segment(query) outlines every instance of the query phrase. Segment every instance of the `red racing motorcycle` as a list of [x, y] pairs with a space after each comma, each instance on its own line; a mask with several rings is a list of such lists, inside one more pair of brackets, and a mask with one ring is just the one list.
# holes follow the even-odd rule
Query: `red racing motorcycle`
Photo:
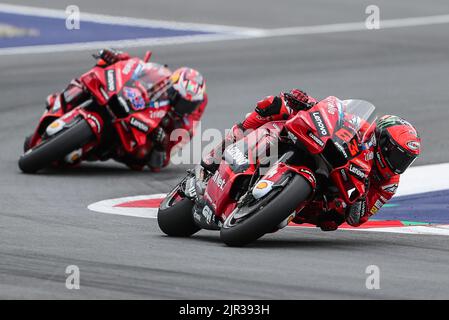
[[[121, 61], [107, 67], [96, 66], [81, 76], [72, 87], [56, 97], [51, 104], [47, 104], [47, 108], [33, 134], [26, 138], [24, 146], [24, 153], [19, 160], [19, 168], [26, 173], [33, 173], [55, 164], [71, 164], [78, 163], [83, 160], [106, 160], [117, 155], [117, 150], [121, 150], [122, 155], [132, 155], [145, 150], [151, 150], [151, 142], [148, 138], [152, 131], [157, 128], [168, 112], [170, 106], [159, 101], [157, 95], [151, 94], [161, 91], [160, 85], [170, 76], [171, 71], [165, 67], [156, 63], [148, 63], [152, 53], [148, 51], [143, 60], [136, 57]], [[150, 101], [148, 109], [144, 101]]]
[[220, 239], [229, 246], [243, 246], [256, 240], [264, 235], [278, 230], [288, 225], [291, 220], [301, 215], [301, 211], [312, 200], [323, 201], [338, 198], [350, 205], [367, 192], [367, 181], [372, 165], [372, 154], [368, 146], [372, 137], [375, 107], [371, 103], [361, 100], [340, 100], [330, 96], [307, 111], [301, 111], [293, 118], [287, 121], [275, 121], [266, 124], [225, 149], [218, 169], [214, 174], [210, 174], [199, 165], [186, 176], [166, 197], [161, 204], [158, 213], [158, 223], [161, 230], [167, 235], [177, 237], [188, 237], [201, 229], [220, 230]]

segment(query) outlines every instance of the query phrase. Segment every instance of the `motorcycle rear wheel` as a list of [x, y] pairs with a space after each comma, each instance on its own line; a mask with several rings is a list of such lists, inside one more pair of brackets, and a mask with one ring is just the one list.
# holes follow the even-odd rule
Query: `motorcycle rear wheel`
[[160, 206], [157, 217], [159, 228], [167, 235], [173, 237], [188, 237], [199, 231], [201, 228], [196, 225], [193, 219], [193, 211], [194, 202], [188, 198], [184, 198], [178, 201], [175, 201], [175, 197], [180, 186], [178, 185], [173, 191], [169, 193]]
[[242, 221], [236, 221], [233, 217], [237, 212], [232, 213], [225, 221], [220, 231], [220, 239], [227, 245], [233, 247], [242, 247], [258, 239], [267, 233], [270, 233], [296, 209], [300, 203], [308, 199], [312, 192], [310, 184], [301, 176], [295, 175], [290, 180], [288, 184], [266, 204], [255, 205], [252, 214], [246, 217], [242, 218]]
[[27, 136], [26, 136], [23, 147], [23, 151], [26, 152], [30, 149], [30, 144], [32, 136], [31, 134]]
[[30, 149], [21, 156], [18, 163], [20, 169], [25, 173], [35, 173], [38, 171], [50, 166], [54, 162], [60, 160], [69, 153], [83, 146], [94, 138], [94, 134], [89, 124], [84, 120], [80, 120], [76, 124], [53, 137]]

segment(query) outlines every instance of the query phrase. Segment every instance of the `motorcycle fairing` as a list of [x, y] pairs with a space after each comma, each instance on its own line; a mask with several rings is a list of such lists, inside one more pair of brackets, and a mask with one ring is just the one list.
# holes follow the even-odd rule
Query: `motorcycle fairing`
[[[234, 210], [237, 204], [237, 199], [233, 198], [233, 191], [245, 181], [255, 174], [255, 170], [257, 170], [263, 162], [267, 162], [267, 158], [261, 157], [269, 147], [273, 147], [274, 143], [278, 142], [280, 134], [284, 127], [285, 121], [270, 122], [252, 132], [236, 143], [231, 145], [226, 148], [221, 162], [219, 167], [213, 176], [208, 181], [204, 195], [204, 202], [218, 218], [222, 222]], [[271, 155], [279, 159], [263, 177], [258, 182], [255, 187], [263, 180], [268, 181], [271, 187], [279, 183], [288, 175], [293, 171], [308, 180], [314, 189], [316, 182], [313, 172], [309, 168], [302, 166], [298, 166], [286, 163], [288, 156], [279, 158], [279, 155]], [[270, 188], [263, 196], [269, 193], [273, 189]]]
[[354, 203], [358, 198], [366, 193], [366, 182], [372, 167], [372, 153], [367, 146], [367, 133], [372, 132], [373, 122], [372, 117], [375, 107], [368, 102], [361, 100], [340, 100], [335, 97], [328, 97], [306, 111], [301, 111], [294, 117], [286, 122], [286, 128], [298, 145], [313, 155], [319, 155], [323, 157], [328, 165], [332, 182], [337, 186], [343, 199], [349, 204]]

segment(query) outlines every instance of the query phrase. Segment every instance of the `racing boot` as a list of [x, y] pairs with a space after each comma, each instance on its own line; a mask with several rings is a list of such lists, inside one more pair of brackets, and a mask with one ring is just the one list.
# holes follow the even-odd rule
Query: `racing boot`
[[161, 168], [165, 166], [166, 166], [167, 158], [166, 152], [165, 150], [161, 150], [153, 149], [150, 154], [150, 158], [148, 162], [149, 169], [153, 172], [160, 172]]

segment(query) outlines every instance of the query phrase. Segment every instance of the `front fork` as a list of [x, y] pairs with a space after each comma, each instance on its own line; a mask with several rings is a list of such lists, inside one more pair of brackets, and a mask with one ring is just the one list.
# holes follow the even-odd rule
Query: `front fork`
[[183, 190], [184, 195], [195, 203], [193, 209], [193, 219], [197, 225], [203, 229], [210, 230], [219, 230], [221, 227], [221, 222], [210, 207], [204, 198], [208, 180], [211, 176], [201, 165], [197, 165], [195, 170], [188, 171], [188, 175], [184, 183]]

